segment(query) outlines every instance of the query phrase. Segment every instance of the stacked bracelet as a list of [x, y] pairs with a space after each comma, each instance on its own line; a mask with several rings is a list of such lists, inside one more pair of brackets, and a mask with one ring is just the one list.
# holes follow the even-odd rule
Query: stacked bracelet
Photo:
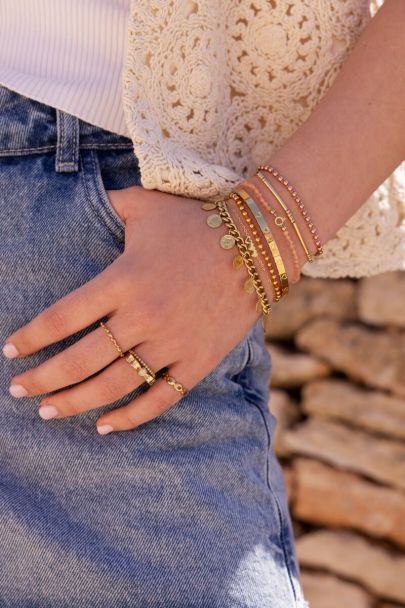
[[225, 200], [219, 200], [214, 203], [204, 203], [201, 207], [205, 210], [211, 210], [213, 205], [218, 212], [207, 217], [207, 224], [212, 228], [216, 228], [224, 224], [229, 232], [220, 238], [220, 244], [223, 249], [231, 249], [236, 245], [238, 248], [240, 256], [248, 272], [249, 278], [245, 284], [245, 290], [248, 292], [255, 290], [258, 297], [257, 309], [262, 311], [264, 315], [269, 315], [271, 311], [271, 306], [259, 275], [252, 259], [250, 241], [244, 240], [233, 221], [226, 204]]
[[263, 206], [266, 209], [274, 216], [274, 223], [282, 232], [290, 249], [296, 274], [295, 275], [295, 281], [298, 281], [300, 277], [301, 271], [298, 255], [294, 244], [289, 233], [287, 226], [285, 225], [286, 217], [278, 215], [275, 210], [271, 207], [262, 195], [259, 189], [253, 184], [247, 181], [244, 181], [239, 185], [248, 191], [250, 190], [257, 199]]
[[287, 213], [287, 216], [294, 228], [302, 246], [307, 257], [311, 263], [313, 259], [307, 247], [296, 222], [295, 218], [271, 183], [265, 177], [259, 169], [256, 174], [259, 178], [273, 195], [277, 201]]
[[296, 203], [299, 209], [308, 225], [308, 229], [309, 229], [317, 249], [315, 256], [320, 256], [323, 252], [323, 251], [317, 230], [314, 225], [314, 224], [310, 218], [302, 200], [297, 191], [294, 187], [285, 177], [280, 174], [280, 172], [270, 165], [258, 166], [257, 171], [266, 171], [278, 179], [278, 180], [287, 190]]
[[267, 267], [268, 272], [274, 291], [274, 300], [277, 301], [282, 297], [281, 289], [274, 266], [273, 265], [270, 253], [268, 250], [268, 242], [265, 241], [267, 248], [259, 237], [257, 228], [244, 203], [244, 200], [234, 191], [228, 195], [231, 200], [236, 203], [243, 219], [249, 228], [253, 239], [263, 258]]
[[[270, 181], [263, 175], [262, 171], [268, 171], [284, 185], [295, 201], [306, 222], [317, 249], [316, 255], [323, 253], [318, 234], [297, 192], [282, 175], [270, 165], [257, 167], [256, 174], [285, 212], [285, 216], [277, 212], [266, 200], [258, 188], [253, 184], [247, 181], [242, 182], [236, 190], [229, 192], [225, 198], [212, 202], [203, 203], [201, 208], [207, 211], [216, 211], [207, 217], [207, 224], [214, 229], [224, 224], [228, 230], [227, 234], [222, 235], [219, 242], [223, 249], [238, 248], [238, 254], [233, 259], [234, 269], [246, 268], [249, 278], [245, 281], [244, 288], [247, 293], [256, 292], [258, 299], [256, 309], [267, 316], [271, 311], [271, 300], [278, 301], [289, 292], [289, 282], [285, 265], [276, 240], [273, 235], [262, 210], [267, 210], [273, 218], [277, 230], [283, 234], [287, 241], [298, 280], [301, 272], [297, 251], [285, 223], [291, 223], [308, 260], [313, 262], [313, 258], [306, 244], [292, 212]], [[269, 277], [273, 288], [273, 297], [269, 298], [255, 264], [255, 260]], [[235, 212], [240, 214], [240, 228], [245, 235], [244, 239], [234, 221], [235, 217], [228, 208], [227, 202], [235, 206]]]
[[[281, 288], [281, 295], [280, 297], [287, 294], [289, 288], [287, 275], [283, 260], [276, 242], [263, 215], [257, 206], [254, 200], [250, 197], [246, 191], [241, 189], [230, 193], [229, 197], [237, 201], [241, 199], [247, 204], [270, 249], [278, 271]], [[257, 232], [256, 229], [253, 233], [257, 240]]]

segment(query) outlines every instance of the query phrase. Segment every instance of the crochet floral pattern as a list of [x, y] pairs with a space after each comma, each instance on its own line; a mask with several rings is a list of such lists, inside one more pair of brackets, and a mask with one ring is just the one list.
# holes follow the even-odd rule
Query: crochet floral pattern
[[[141, 172], [143, 186], [189, 197], [209, 200], [225, 194], [244, 178], [253, 174], [257, 165], [266, 161], [305, 120], [331, 85], [362, 30], [377, 8], [377, 3], [367, 0], [146, 0], [131, 0], [127, 52], [123, 74], [123, 97], [124, 109]], [[325, 246], [323, 256], [303, 266], [302, 274], [321, 277], [363, 276], [405, 267], [405, 171], [401, 165], [377, 190]]]

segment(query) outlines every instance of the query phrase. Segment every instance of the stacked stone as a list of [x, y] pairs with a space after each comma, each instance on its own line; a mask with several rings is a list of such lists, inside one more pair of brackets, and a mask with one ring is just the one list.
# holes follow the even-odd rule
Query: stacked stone
[[266, 332], [273, 365], [269, 408], [277, 419], [274, 448], [283, 466], [295, 528], [304, 589], [311, 608], [405, 608], [405, 272], [382, 274], [357, 280], [348, 279], [332, 280], [303, 277], [292, 289], [281, 305], [274, 307]]

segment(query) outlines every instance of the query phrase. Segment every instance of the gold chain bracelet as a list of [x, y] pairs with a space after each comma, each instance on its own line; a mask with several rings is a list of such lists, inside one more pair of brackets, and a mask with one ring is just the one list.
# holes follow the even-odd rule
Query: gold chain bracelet
[[277, 275], [275, 271], [270, 257], [267, 253], [258, 235], [254, 225], [248, 214], [244, 205], [239, 199], [235, 199], [231, 197], [232, 202], [233, 202], [237, 205], [242, 216], [246, 222], [250, 229], [257, 246], [263, 257], [265, 261], [274, 291], [274, 300], [276, 301], [280, 300], [282, 296], [280, 287], [277, 279]]
[[261, 165], [257, 169], [266, 171], [274, 176], [287, 190], [296, 203], [307, 224], [317, 249], [315, 256], [319, 256], [323, 254], [323, 249], [319, 237], [317, 229], [315, 227], [313, 222], [309, 216], [302, 199], [295, 188], [285, 177], [280, 174], [280, 172], [270, 165]]
[[278, 271], [281, 287], [281, 296], [288, 294], [289, 288], [288, 277], [280, 251], [271, 231], [261, 211], [253, 200], [245, 190], [239, 189], [230, 193], [229, 196], [234, 200], [238, 199], [245, 203], [249, 208], [269, 247]]
[[218, 200], [216, 203], [218, 213], [224, 223], [228, 229], [229, 234], [234, 240], [242, 257], [258, 297], [263, 312], [266, 316], [270, 314], [271, 310], [271, 306], [260, 278], [257, 272], [249, 251], [248, 247], [242, 238], [236, 226], [233, 221], [226, 204], [225, 200]]
[[296, 248], [290, 235], [287, 226], [285, 225], [286, 217], [278, 215], [274, 208], [270, 206], [257, 187], [250, 182], [246, 180], [239, 185], [248, 191], [250, 190], [262, 204], [264, 208], [270, 212], [273, 216], [275, 225], [281, 230], [288, 244], [292, 256], [294, 268], [296, 272], [294, 279], [296, 283], [299, 280], [301, 272], [300, 264]]

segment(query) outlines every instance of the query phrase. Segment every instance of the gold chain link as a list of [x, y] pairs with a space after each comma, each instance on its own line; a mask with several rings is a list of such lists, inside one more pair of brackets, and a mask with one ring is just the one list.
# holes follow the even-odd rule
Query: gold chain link
[[270, 314], [271, 310], [271, 305], [268, 299], [262, 283], [250, 255], [249, 249], [252, 242], [250, 238], [248, 237], [244, 240], [233, 221], [226, 204], [225, 200], [217, 200], [216, 204], [218, 212], [222, 220], [227, 227], [230, 235], [234, 238], [241, 256], [243, 259], [249, 275], [253, 283], [261, 304], [263, 312], [266, 316]]

